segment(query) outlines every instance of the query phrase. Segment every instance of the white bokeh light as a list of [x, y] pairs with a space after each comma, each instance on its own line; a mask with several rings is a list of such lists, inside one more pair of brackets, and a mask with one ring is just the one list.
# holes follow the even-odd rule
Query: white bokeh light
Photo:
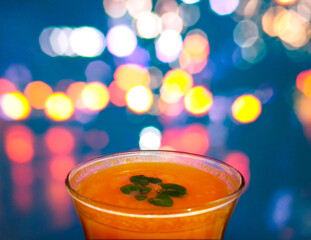
[[119, 26], [112, 27], [107, 34], [107, 48], [110, 53], [118, 57], [125, 57], [131, 55], [135, 49], [137, 45], [137, 39], [135, 34], [131, 28], [125, 25], [117, 25]]
[[151, 90], [142, 85], [138, 85], [133, 87], [127, 92], [126, 97], [127, 106], [133, 111], [137, 113], [144, 113], [148, 111], [151, 107], [153, 102], [153, 96]]
[[182, 48], [182, 40], [181, 35], [177, 32], [173, 30], [167, 30], [162, 32], [162, 33], [156, 41], [156, 55], [159, 60], [166, 63], [172, 62], [176, 60], [179, 56], [181, 52]]
[[150, 39], [158, 36], [162, 29], [161, 19], [160, 18], [157, 14], [150, 12], [143, 12], [138, 15], [136, 21], [136, 28], [138, 35], [142, 38]]
[[85, 57], [95, 57], [101, 55], [105, 48], [105, 39], [104, 35], [100, 31], [95, 28], [91, 27], [81, 27], [73, 30], [69, 40], [70, 42], [71, 48], [73, 52], [80, 56]]
[[160, 148], [161, 144], [161, 132], [157, 128], [150, 126], [149, 127], [145, 127], [140, 133], [139, 146], [141, 150], [157, 150]]
[[240, 0], [209, 0], [211, 9], [216, 13], [219, 15], [228, 15], [233, 13], [237, 8], [240, 2]]
[[70, 28], [55, 28], [52, 32], [49, 38], [50, 43], [51, 47], [53, 50], [57, 55], [66, 56], [73, 56], [73, 51], [72, 53], [71, 47], [69, 42], [69, 38], [72, 32], [72, 29]]

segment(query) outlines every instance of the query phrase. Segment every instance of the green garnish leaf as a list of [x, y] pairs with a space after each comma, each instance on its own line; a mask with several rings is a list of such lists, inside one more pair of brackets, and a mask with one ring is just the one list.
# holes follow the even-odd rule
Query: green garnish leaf
[[142, 187], [144, 188], [140, 188], [140, 192], [143, 193], [147, 193], [151, 191], [153, 189], [149, 187]]
[[144, 187], [145, 186], [149, 184], [149, 182], [148, 177], [147, 177], [143, 175], [134, 175], [136, 176], [132, 176], [130, 179], [130, 181], [136, 185], [139, 185]]
[[[127, 184], [119, 189], [125, 194], [130, 194], [134, 192], [133, 194], [136, 200], [141, 201], [148, 199], [149, 203], [157, 206], [168, 207], [172, 206], [174, 202], [171, 197], [179, 197], [183, 196], [187, 194], [186, 188], [180, 185], [171, 183], [163, 183], [161, 179], [153, 177], [147, 177], [143, 175], [137, 175], [130, 177], [131, 184]], [[148, 198], [148, 193], [152, 191], [157, 192], [157, 196], [152, 198]], [[159, 184], [159, 186], [154, 189], [152, 187], [155, 187], [150, 185], [151, 187], [147, 186], [149, 184]], [[158, 188], [161, 187], [161, 189]]]
[[180, 197], [186, 195], [187, 191], [185, 187], [182, 186], [177, 184], [167, 183], [166, 184], [162, 184], [160, 185], [163, 189], [162, 193], [166, 194], [173, 197]]
[[172, 206], [173, 205], [173, 201], [168, 195], [164, 194], [162, 194], [160, 193], [157, 197], [153, 198], [149, 198], [148, 201], [150, 203], [157, 206], [168, 207]]
[[123, 186], [119, 189], [125, 194], [130, 194], [131, 192], [140, 190], [139, 186], [137, 186], [132, 184], [128, 184]]
[[135, 198], [136, 200], [141, 201], [145, 200], [147, 197], [146, 195], [136, 195]]
[[162, 180], [158, 178], [150, 177], [148, 177], [148, 179], [149, 183], [156, 184], [161, 184], [162, 182]]

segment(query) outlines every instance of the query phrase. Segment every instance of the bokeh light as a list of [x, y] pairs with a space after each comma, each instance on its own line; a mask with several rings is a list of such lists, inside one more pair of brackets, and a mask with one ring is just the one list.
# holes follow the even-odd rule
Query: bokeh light
[[[47, 202], [47, 206], [50, 212], [51, 212], [51, 216], [49, 222], [49, 226], [54, 229], [60, 231], [69, 227], [70, 227], [73, 221], [71, 211], [71, 200], [69, 197], [65, 187], [64, 186], [64, 179], [57, 175], [53, 175], [52, 171], [51, 174], [56, 179], [50, 179], [48, 180], [44, 189], [45, 191]], [[71, 165], [69, 162], [71, 160], [59, 160], [58, 156], [57, 158], [52, 160], [56, 166], [63, 167], [66, 169]], [[54, 169], [54, 166], [50, 166], [50, 170]]]
[[184, 103], [181, 98], [179, 101], [171, 103], [167, 103], [169, 102], [163, 100], [163, 98], [160, 98], [158, 101], [158, 107], [160, 112], [162, 116], [172, 117], [176, 117], [180, 115], [183, 112], [184, 108]]
[[259, 37], [259, 32], [258, 27], [253, 21], [247, 20], [242, 20], [244, 21], [240, 21], [235, 28], [233, 33], [234, 35], [234, 40], [236, 44], [242, 48], [249, 47], [253, 45]]
[[64, 121], [70, 119], [74, 111], [74, 109], [73, 104], [70, 98], [63, 93], [59, 92], [58, 92], [51, 94], [48, 98], [45, 105], [45, 109], [44, 110], [46, 115], [51, 119], [55, 121]]
[[49, 95], [52, 94], [53, 91], [51, 87], [47, 84], [41, 81], [33, 81], [35, 82], [30, 82], [26, 87], [24, 91], [24, 93], [30, 104], [33, 108], [38, 109], [44, 109], [45, 103]]
[[161, 89], [161, 97], [165, 102], [170, 103], [175, 103], [179, 101], [192, 86], [193, 84], [193, 80], [192, 75], [181, 69], [174, 69], [169, 71], [164, 75], [163, 82]]
[[53, 51], [52, 56], [54, 55], [63, 56], [74, 56], [74, 52], [72, 50], [69, 40], [73, 30], [68, 27], [64, 27], [66, 28], [54, 28], [50, 29], [52, 30], [48, 35], [50, 47], [49, 48]]
[[119, 66], [116, 70], [114, 74], [114, 78], [116, 83], [118, 87], [125, 91], [127, 91], [131, 88], [136, 85], [141, 85], [147, 87], [149, 87], [148, 86], [150, 82], [150, 75], [147, 69], [144, 67], [140, 65], [136, 64], [124, 64]]
[[140, 131], [139, 146], [141, 150], [157, 150], [160, 148], [161, 144], [161, 134], [160, 130], [152, 126], [150, 126], [142, 129], [141, 133]]
[[182, 18], [177, 14], [179, 13], [173, 12], [167, 12], [161, 16], [161, 19], [163, 31], [168, 30], [173, 30], [179, 33], [181, 33], [183, 29], [183, 22]]
[[103, 34], [98, 29], [91, 27], [81, 27], [73, 30], [71, 34], [69, 39], [71, 47], [74, 53], [80, 56], [85, 57], [95, 57], [101, 55], [104, 50], [106, 46], [105, 38]]
[[243, 176], [245, 181], [246, 189], [248, 188], [250, 180], [251, 175], [250, 170], [250, 162], [249, 158], [245, 153], [238, 151], [232, 151], [234, 152], [230, 152], [225, 158], [225, 162], [230, 165], [237, 169]]
[[152, 8], [152, 0], [143, 0], [145, 1], [137, 0], [127, 0], [127, 5], [126, 5], [128, 12], [131, 16], [135, 18], [138, 15], [143, 12], [151, 12]]
[[302, 123], [302, 128], [303, 126], [305, 136], [311, 140], [311, 113], [310, 109], [311, 103], [311, 98], [305, 96], [305, 95], [299, 94], [295, 99], [295, 107], [294, 105], [295, 112], [300, 122]]
[[154, 13], [150, 12], [142, 12], [137, 16], [135, 26], [136, 26], [136, 30], [138, 34], [138, 36], [142, 38], [151, 39], [157, 37], [160, 33], [162, 29], [162, 26], [160, 17]]
[[29, 103], [27, 99], [22, 93], [18, 92], [11, 92], [5, 94], [0, 98], [0, 102], [3, 113], [10, 119], [15, 120], [20, 120], [24, 119], [28, 117], [31, 111], [31, 108]]
[[110, 53], [118, 57], [123, 57], [128, 56], [133, 53], [137, 45], [137, 39], [135, 34], [131, 28], [125, 25], [119, 25], [111, 28], [109, 30], [106, 37], [107, 41], [107, 48]]
[[194, 123], [189, 125], [184, 128], [169, 128], [164, 130], [162, 135], [161, 148], [168, 148], [172, 149], [186, 152], [190, 152], [200, 154], [204, 154], [209, 150], [210, 144], [209, 138], [206, 127], [203, 125], [198, 123]]
[[56, 181], [64, 182], [69, 171], [75, 166], [75, 162], [73, 157], [72, 156], [62, 155], [57, 155], [53, 157], [52, 158], [49, 162], [49, 169], [51, 173], [53, 179], [58, 180]]
[[150, 89], [144, 86], [140, 85], [132, 87], [127, 93], [126, 96], [126, 100], [128, 108], [137, 113], [141, 114], [146, 112], [151, 108], [153, 101], [153, 95]]
[[235, 100], [232, 105], [232, 115], [234, 119], [241, 123], [249, 123], [254, 121], [258, 118], [261, 113], [262, 108], [261, 103], [258, 99], [258, 98], [252, 95], [242, 95]]
[[156, 55], [159, 60], [165, 63], [169, 63], [175, 61], [179, 56], [181, 52], [182, 48], [182, 40], [181, 35], [177, 32], [173, 30], [166, 30], [161, 33], [161, 34], [156, 40]]
[[213, 96], [211, 92], [206, 88], [203, 86], [197, 86], [189, 90], [184, 99], [185, 107], [186, 110], [192, 114], [197, 115], [199, 115], [206, 114], [211, 107], [213, 102]]
[[108, 15], [113, 18], [120, 18], [125, 15], [125, 14], [127, 10], [127, 1], [125, 0], [117, 0], [119, 1], [113, 0], [104, 0], [103, 2], [103, 6], [105, 11], [107, 14]]
[[100, 150], [106, 147], [109, 142], [109, 136], [106, 131], [102, 130], [94, 129], [93, 129], [86, 131], [84, 135], [86, 144], [91, 147], [91, 148], [96, 150]]
[[217, 14], [220, 15], [228, 15], [233, 13], [237, 8], [239, 6], [240, 0], [209, 0], [211, 9]]
[[116, 83], [116, 81], [112, 81], [108, 88], [110, 95], [110, 102], [119, 107], [126, 106], [126, 91], [125, 91], [119, 87]]
[[276, 0], [274, 1], [280, 5], [285, 5], [283, 6], [287, 5], [291, 5], [297, 2], [297, 0]]
[[7, 79], [3, 78], [0, 78], [0, 95], [6, 93], [11, 92], [15, 92], [17, 90], [15, 86], [12, 82]]
[[179, 61], [181, 68], [192, 74], [195, 74], [200, 72], [203, 70], [207, 63], [207, 59], [210, 52], [210, 48], [208, 40], [205, 34], [201, 31], [196, 30], [198, 31], [192, 31], [188, 33], [183, 43], [183, 47], [182, 52], [179, 58]]
[[76, 81], [78, 82], [71, 83], [67, 89], [66, 92], [66, 94], [71, 100], [75, 106], [75, 107], [79, 109], [83, 109], [85, 108], [82, 102], [81, 98], [81, 94], [83, 90], [87, 84], [86, 82], [82, 82]]
[[32, 161], [32, 160], [34, 156], [34, 135], [32, 131], [31, 131], [29, 127], [22, 125], [13, 125], [9, 127], [5, 130], [4, 137], [4, 143], [5, 151], [9, 159], [14, 162], [19, 163], [26, 163]]
[[48, 130], [44, 136], [44, 140], [47, 147], [50, 152], [54, 154], [70, 154], [73, 150], [75, 146], [75, 139], [72, 132], [68, 129], [64, 127], [53, 127]]
[[300, 73], [299, 73], [296, 79], [296, 87], [307, 97], [311, 98], [311, 69], [303, 71]]
[[108, 89], [105, 85], [99, 82], [94, 82], [87, 84], [81, 93], [81, 98], [82, 102], [85, 107], [86, 108], [91, 111], [98, 111], [102, 110], [107, 106], [109, 102], [110, 96]]

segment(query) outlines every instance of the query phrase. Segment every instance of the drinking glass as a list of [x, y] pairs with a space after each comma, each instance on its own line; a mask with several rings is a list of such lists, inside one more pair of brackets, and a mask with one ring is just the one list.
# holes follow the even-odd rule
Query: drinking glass
[[[135, 151], [113, 154], [96, 158], [80, 164], [70, 171], [66, 179], [66, 187], [72, 199], [82, 225], [86, 239], [223, 239], [226, 227], [234, 209], [244, 189], [245, 184], [243, 176], [234, 168], [223, 162], [204, 156], [181, 152], [159, 150], [161, 151]], [[173, 163], [199, 169], [215, 176], [223, 182], [228, 190], [228, 195], [219, 199], [195, 206], [178, 209], [143, 209], [122, 207], [93, 200], [86, 197], [78, 193], [77, 189], [80, 183], [89, 176], [103, 169], [122, 164], [141, 163], [139, 162], [158, 163]], [[92, 184], [89, 188], [93, 188]]]

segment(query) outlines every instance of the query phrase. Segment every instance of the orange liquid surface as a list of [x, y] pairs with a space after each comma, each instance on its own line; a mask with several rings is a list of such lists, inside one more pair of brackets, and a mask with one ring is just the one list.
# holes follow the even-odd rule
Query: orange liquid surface
[[[162, 214], [168, 214], [171, 209], [191, 208], [199, 206], [205, 203], [219, 199], [228, 195], [229, 191], [225, 183], [217, 177], [205, 171], [199, 169], [177, 164], [169, 163], [137, 163], [123, 164], [107, 168], [99, 171], [89, 176], [81, 182], [76, 190], [82, 195], [90, 199], [110, 205], [135, 209], [140, 209], [147, 214], [149, 210], [159, 209]], [[223, 209], [192, 216], [174, 217], [153, 219], [141, 217], [134, 217], [110, 214], [106, 213], [98, 213], [95, 209], [84, 207], [78, 202], [75, 203], [87, 238], [97, 239], [146, 239], [150, 238], [157, 239], [163, 238], [182, 239], [186, 238], [211, 239], [221, 239], [223, 231], [235, 205], [233, 202]], [[180, 197], [172, 197], [174, 202], [173, 206], [169, 207], [154, 206], [146, 200], [140, 201], [136, 200], [134, 196], [125, 194], [120, 191], [120, 187], [131, 183], [129, 179], [134, 175], [144, 175], [148, 177], [156, 177], [161, 179], [165, 183], [175, 183], [184, 186], [187, 190], [186, 196]], [[151, 191], [148, 196], [153, 196]]]

